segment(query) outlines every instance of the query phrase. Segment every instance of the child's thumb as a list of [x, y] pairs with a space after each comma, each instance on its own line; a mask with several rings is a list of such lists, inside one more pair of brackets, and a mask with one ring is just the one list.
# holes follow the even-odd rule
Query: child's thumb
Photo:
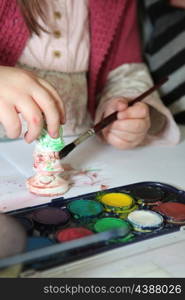
[[105, 117], [115, 112], [116, 111], [122, 111], [126, 109], [128, 105], [128, 100], [127, 100], [123, 98], [115, 98], [111, 100], [110, 100], [107, 104], [105, 108], [104, 114], [104, 118]]
[[95, 120], [95, 124], [99, 122], [104, 118], [109, 115], [115, 112], [116, 111], [122, 111], [126, 109], [128, 105], [128, 100], [120, 97], [119, 98], [115, 98], [111, 99], [99, 106], [96, 112]]

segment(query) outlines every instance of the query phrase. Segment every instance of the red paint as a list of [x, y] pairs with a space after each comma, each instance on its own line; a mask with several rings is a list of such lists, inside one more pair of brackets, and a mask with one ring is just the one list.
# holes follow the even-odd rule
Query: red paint
[[168, 217], [168, 218], [172, 218], [173, 220], [180, 221], [184, 221], [185, 219], [185, 204], [180, 203], [176, 202], [165, 202], [167, 203], [163, 203], [158, 206], [154, 207], [153, 210], [162, 214]]
[[86, 236], [92, 235], [93, 233], [93, 232], [85, 228], [81, 227], [74, 227], [72, 228], [68, 228], [60, 230], [56, 233], [56, 238], [58, 242], [65, 242], [77, 239], [82, 238]]
[[104, 190], [109, 188], [109, 186], [107, 185], [102, 184], [100, 188], [102, 189], [100, 190]]

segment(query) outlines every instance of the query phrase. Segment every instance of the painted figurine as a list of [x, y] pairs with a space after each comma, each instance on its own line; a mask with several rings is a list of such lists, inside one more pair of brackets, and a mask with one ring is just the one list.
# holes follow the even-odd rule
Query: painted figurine
[[34, 163], [33, 167], [36, 173], [36, 174], [27, 180], [26, 184], [30, 192], [38, 195], [45, 196], [55, 196], [63, 194], [68, 190], [69, 186], [68, 182], [61, 176], [64, 171], [59, 156], [59, 151], [64, 148], [64, 143], [62, 135], [62, 128], [61, 126], [59, 138], [55, 139], [51, 138], [48, 133], [46, 129], [43, 129], [39, 138], [36, 144], [35, 150], [33, 155], [34, 157]]

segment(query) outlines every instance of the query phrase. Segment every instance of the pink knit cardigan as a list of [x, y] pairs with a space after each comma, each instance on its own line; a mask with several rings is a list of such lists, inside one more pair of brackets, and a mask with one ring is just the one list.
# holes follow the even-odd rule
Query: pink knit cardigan
[[[95, 100], [97, 92], [100, 92], [104, 85], [109, 72], [115, 68], [125, 63], [140, 62], [142, 61], [140, 43], [138, 35], [138, 28], [136, 12], [137, 6], [136, 0], [89, 0], [91, 48], [88, 78], [89, 97], [88, 104], [90, 112], [94, 116], [97, 104]], [[27, 27], [22, 16], [16, 0], [0, 0], [0, 65], [14, 66], [22, 52], [30, 35]]]

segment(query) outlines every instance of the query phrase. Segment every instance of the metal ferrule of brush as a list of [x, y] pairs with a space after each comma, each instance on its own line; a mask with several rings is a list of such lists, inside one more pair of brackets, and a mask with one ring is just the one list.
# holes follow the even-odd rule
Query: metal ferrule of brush
[[88, 138], [89, 137], [94, 135], [95, 133], [94, 129], [92, 128], [90, 129], [86, 132], [85, 133], [80, 135], [73, 143], [76, 145], [78, 145]]

